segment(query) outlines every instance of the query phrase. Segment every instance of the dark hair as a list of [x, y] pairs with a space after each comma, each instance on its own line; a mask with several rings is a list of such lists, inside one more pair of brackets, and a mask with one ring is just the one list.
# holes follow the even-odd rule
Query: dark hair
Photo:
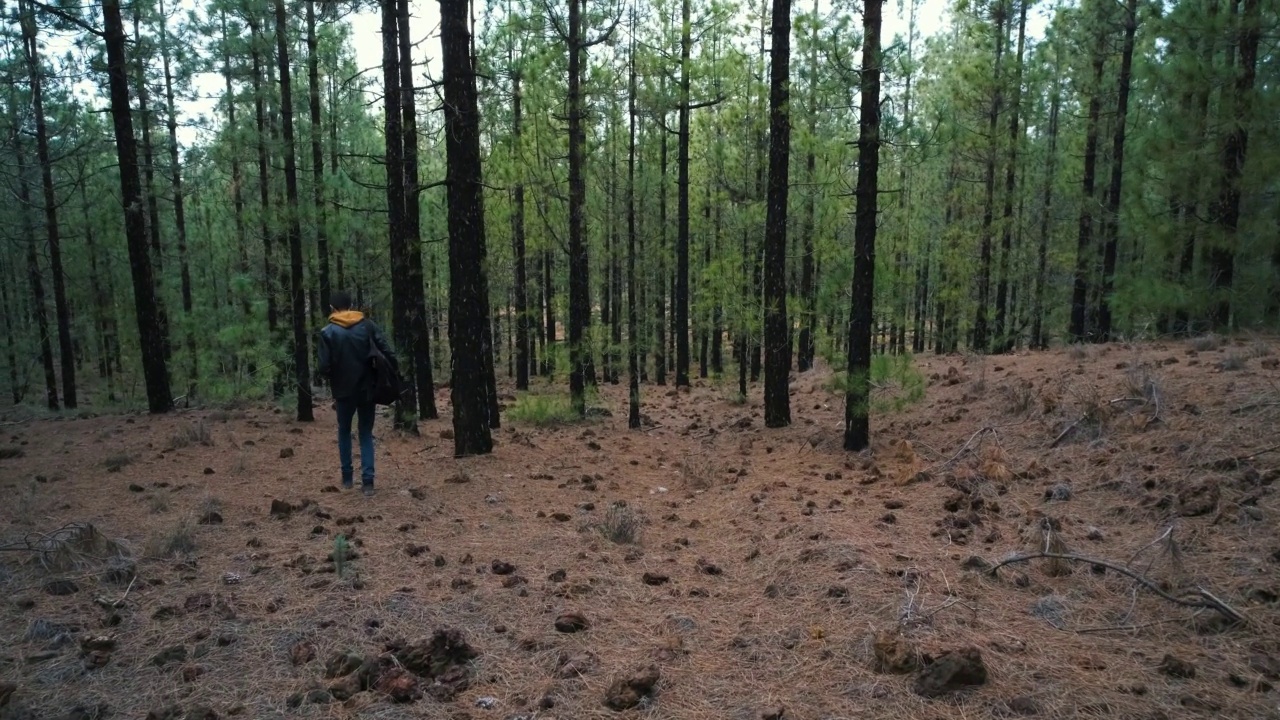
[[345, 291], [335, 291], [330, 293], [330, 304], [333, 309], [338, 310], [348, 310], [352, 308], [353, 304], [352, 298], [350, 293]]

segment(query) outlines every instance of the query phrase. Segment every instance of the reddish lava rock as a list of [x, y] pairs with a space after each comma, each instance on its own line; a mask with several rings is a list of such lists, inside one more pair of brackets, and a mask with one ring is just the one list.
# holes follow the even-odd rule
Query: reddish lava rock
[[378, 692], [388, 696], [393, 702], [402, 703], [411, 702], [421, 696], [418, 686], [418, 679], [406, 670], [399, 668], [392, 668], [381, 675], [374, 686]]

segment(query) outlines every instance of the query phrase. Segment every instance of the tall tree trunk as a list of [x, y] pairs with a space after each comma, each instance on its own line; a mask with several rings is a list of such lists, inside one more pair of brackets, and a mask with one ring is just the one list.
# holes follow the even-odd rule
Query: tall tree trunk
[[990, 349], [988, 321], [992, 256], [994, 210], [995, 200], [995, 178], [998, 147], [997, 130], [999, 116], [1003, 105], [1002, 65], [1003, 53], [1006, 41], [1004, 28], [1007, 17], [1006, 0], [997, 0], [993, 10], [996, 14], [995, 47], [993, 70], [993, 94], [988, 116], [988, 134], [989, 142], [985, 162], [985, 196], [981, 229], [980, 263], [977, 281], [978, 287], [976, 315], [973, 332], [973, 349], [983, 354]]
[[[90, 263], [90, 286], [93, 308], [92, 313], [100, 344], [99, 375], [105, 382], [108, 402], [115, 402], [115, 369], [113, 365], [113, 353], [118, 344], [113, 297], [102, 280], [96, 236], [89, 212], [90, 207], [87, 190], [87, 180], [82, 180], [80, 185], [81, 203], [85, 232], [86, 249]], [[3, 303], [8, 308], [8, 302]]]
[[583, 126], [583, 106], [581, 84], [581, 68], [584, 45], [580, 3], [576, 0], [570, 0], [568, 16], [568, 73], [569, 217], [568, 244], [569, 266], [569, 327], [568, 338], [571, 370], [570, 375], [571, 400], [578, 415], [585, 416], [585, 396], [586, 378], [591, 354], [589, 330], [590, 320], [589, 267], [585, 233], [585, 179], [583, 175], [585, 134]]
[[199, 376], [198, 355], [194, 331], [192, 282], [187, 253], [187, 234], [181, 165], [178, 151], [176, 109], [174, 98], [172, 70], [164, 2], [159, 3], [160, 19], [162, 64], [164, 73], [169, 157], [175, 217], [178, 257], [180, 269], [181, 299], [184, 316], [184, 339], [188, 356], [188, 383], [186, 392], [188, 406], [195, 394]]
[[308, 93], [311, 133], [310, 137], [313, 179], [313, 200], [315, 208], [316, 241], [320, 307], [322, 312], [330, 307], [331, 284], [329, 258], [328, 235], [324, 195], [324, 160], [322, 142], [323, 131], [320, 106], [318, 42], [316, 32], [315, 0], [306, 0], [307, 49], [308, 57]]
[[549, 249], [542, 252], [543, 294], [545, 317], [545, 344], [544, 348], [542, 374], [549, 379], [555, 371], [553, 348], [556, 342], [556, 320], [554, 304], [554, 255]]
[[[232, 190], [234, 221], [238, 255], [237, 272], [246, 277], [250, 274], [249, 258], [244, 220], [244, 201], [242, 185], [242, 175], [237, 134], [236, 106], [230, 58], [229, 39], [226, 22], [226, 13], [224, 9], [219, 14], [222, 34], [222, 70], [225, 86], [225, 100], [227, 107], [227, 128], [230, 132], [230, 159], [232, 178]], [[239, 298], [243, 314], [247, 320], [251, 316], [252, 306], [249, 293], [241, 292]]]
[[[67, 409], [75, 409], [77, 405], [76, 380], [76, 364], [71, 335], [71, 318], [67, 300], [61, 254], [61, 244], [57, 213], [57, 201], [52, 178], [52, 163], [49, 150], [47, 129], [43, 103], [43, 80], [41, 72], [35, 15], [25, 2], [20, 5], [21, 19], [32, 100], [37, 149], [37, 158], [40, 168], [44, 215], [54, 293], [60, 363], [63, 387], [63, 403]], [[56, 404], [56, 384], [51, 402]]]
[[[620, 380], [620, 354], [622, 346], [622, 323], [621, 316], [622, 294], [622, 262], [621, 239], [616, 198], [618, 181], [616, 139], [618, 130], [614, 129], [610, 134], [613, 151], [611, 191], [613, 195], [611, 200], [610, 227], [611, 246], [609, 267], [611, 300], [610, 325], [610, 352], [613, 363], [612, 375], [607, 380], [612, 384], [618, 384]], [[612, 116], [620, 117], [616, 105]]]
[[514, 296], [516, 318], [516, 350], [515, 365], [517, 390], [528, 390], [531, 360], [529, 353], [529, 313], [527, 303], [526, 250], [525, 229], [525, 206], [523, 174], [520, 168], [520, 151], [522, 139], [522, 95], [520, 70], [512, 69], [512, 140], [513, 154], [512, 161], [518, 175], [512, 190], [513, 207], [512, 222], [513, 252], [515, 265]]
[[[15, 332], [13, 325], [13, 312], [4, 312], [3, 317], [10, 396], [14, 406], [19, 405], [23, 399], [23, 394], [19, 376]], [[16, 286], [7, 267], [4, 263], [5, 257], [0, 254], [0, 302], [5, 308], [14, 309], [16, 298], [12, 298], [9, 293], [10, 288]]]
[[38, 260], [36, 234], [28, 210], [32, 205], [27, 179], [25, 161], [15, 128], [12, 139], [16, 164], [22, 229], [27, 245], [27, 266], [28, 276], [42, 365], [44, 373], [46, 406], [55, 412], [60, 409], [59, 394], [49, 324], [47, 316], [47, 304], [42, 273]]
[[629, 119], [627, 212], [627, 239], [628, 347], [628, 370], [629, 380], [628, 427], [635, 430], [641, 428], [640, 405], [640, 365], [638, 353], [639, 333], [639, 306], [637, 294], [636, 259], [637, 234], [636, 227], [636, 198], [635, 175], [637, 110], [635, 101], [637, 84], [635, 39], [636, 11], [632, 5], [630, 23], [632, 30], [628, 61], [629, 73], [628, 114]]
[[1229, 330], [1237, 323], [1232, 313], [1233, 276], [1241, 210], [1241, 181], [1247, 157], [1249, 124], [1252, 119], [1253, 107], [1252, 96], [1256, 73], [1261, 31], [1260, 0], [1244, 0], [1239, 25], [1239, 66], [1232, 89], [1233, 111], [1222, 151], [1223, 181], [1213, 214], [1224, 235], [1209, 252], [1207, 257], [1214, 297], [1209, 314], [1209, 325], [1216, 330]]
[[773, 0], [772, 25], [769, 176], [764, 244], [765, 360], [764, 406], [766, 427], [774, 428], [789, 425], [791, 420], [788, 384], [790, 365], [790, 331], [786, 303], [786, 246], [789, 179], [790, 120], [789, 116], [790, 0]]
[[141, 139], [144, 165], [143, 173], [147, 229], [149, 234], [155, 270], [155, 293], [163, 336], [164, 353], [166, 361], [171, 360], [170, 320], [164, 295], [163, 252], [162, 234], [159, 219], [158, 202], [154, 180], [154, 156], [151, 135], [151, 114], [149, 108], [149, 89], [146, 76], [146, 54], [141, 46], [145, 41], [140, 30], [140, 11], [134, 6], [133, 12], [134, 40], [136, 44], [135, 73], [138, 86], [138, 114], [141, 127]]
[[1010, 284], [1009, 279], [1015, 222], [1014, 213], [1014, 197], [1016, 189], [1016, 170], [1018, 161], [1020, 109], [1027, 9], [1028, 0], [1017, 0], [1019, 8], [1019, 19], [1009, 124], [1009, 143], [1005, 176], [1005, 192], [1003, 210], [1001, 251], [996, 298], [995, 339], [997, 352], [1006, 353], [1013, 349], [1014, 339], [1009, 320], [1012, 315], [1009, 305]]
[[278, 329], [278, 312], [276, 295], [273, 238], [274, 231], [271, 225], [271, 187], [265, 88], [263, 73], [262, 45], [266, 42], [255, 20], [250, 15], [251, 51], [253, 70], [252, 78], [254, 95], [259, 195], [259, 229], [263, 245], [263, 293], [266, 297], [267, 307], [268, 337], [274, 342]]
[[[1053, 190], [1056, 166], [1062, 79], [1060, 71], [1055, 74], [1054, 86], [1051, 95], [1048, 128], [1049, 145], [1047, 153], [1039, 234], [1039, 242], [1033, 304], [1032, 333], [1032, 345], [1034, 349], [1044, 350], [1048, 349], [1048, 339], [1044, 329], [1044, 319], [1045, 313], [1044, 298], [1047, 279], [1047, 263], [1053, 208]], [[1061, 54], [1055, 53], [1058, 60]], [[1060, 67], [1060, 62], [1054, 65]]]
[[1102, 78], [1105, 60], [1106, 31], [1101, 27], [1103, 18], [1096, 18], [1100, 26], [1097, 30], [1097, 42], [1092, 60], [1092, 82], [1087, 114], [1086, 137], [1082, 183], [1082, 198], [1078, 229], [1077, 253], [1074, 276], [1070, 326], [1069, 333], [1073, 342], [1083, 342], [1086, 337], [1086, 315], [1088, 304], [1090, 265], [1090, 249], [1093, 243], [1095, 193]]
[[809, 187], [807, 193], [806, 214], [802, 242], [799, 296], [800, 306], [800, 329], [797, 343], [798, 347], [797, 370], [803, 372], [812, 369], [816, 352], [816, 294], [814, 256], [814, 236], [817, 230], [817, 213], [816, 202], [817, 186], [815, 145], [817, 141], [817, 102], [818, 2], [815, 0], [811, 33], [811, 51], [809, 60], [808, 115], [808, 146], [805, 159], [806, 176]]
[[125, 230], [132, 277], [143, 369], [150, 413], [162, 413], [170, 411], [173, 405], [166, 366], [164, 330], [161, 326], [152, 268], [152, 259], [147, 246], [146, 228], [138, 166], [137, 145], [133, 132], [127, 75], [126, 38], [118, 0], [103, 0], [104, 31], [107, 59], [110, 99], [125, 221]]
[[305, 294], [294, 130], [287, 17], [284, 0], [275, 0], [275, 20], [281, 103], [285, 182], [286, 186], [286, 209], [290, 258], [290, 288], [293, 331], [293, 372], [297, 395], [297, 420], [307, 422], [314, 421], [311, 393], [311, 374], [309, 370], [309, 351], [306, 326]]
[[[667, 235], [667, 183], [668, 151], [666, 121], [664, 116], [663, 121], [659, 123], [660, 143], [660, 185], [658, 198], [659, 204], [659, 231], [657, 235], [659, 246], [653, 257], [655, 284], [654, 307], [655, 311], [653, 347], [654, 351], [655, 381], [656, 385], [665, 385], [667, 372], [666, 333], [666, 269], [664, 261], [668, 246]], [[662, 86], [665, 92], [665, 74]]]
[[[407, 382], [413, 383], [417, 376], [410, 368], [415, 359], [412, 293], [408, 280], [410, 273], [410, 241], [406, 226], [406, 208], [403, 123], [400, 65], [399, 32], [397, 0], [380, 0], [383, 43], [385, 172], [387, 180], [388, 227], [391, 267], [393, 318], [393, 339], [404, 365], [401, 374]], [[407, 393], [395, 405], [395, 424], [398, 429], [413, 433], [417, 432], [415, 412], [416, 395]]]
[[1108, 342], [1112, 335], [1112, 323], [1111, 294], [1114, 288], [1114, 277], [1116, 269], [1119, 228], [1119, 215], [1121, 206], [1127, 115], [1131, 81], [1131, 73], [1138, 6], [1137, 0], [1127, 0], [1124, 18], [1124, 36], [1119, 74], [1117, 82], [1117, 108], [1115, 117], [1110, 182], [1107, 198], [1107, 208], [1103, 227], [1104, 243], [1102, 286], [1100, 296], [1098, 342]]
[[880, 84], [881, 62], [880, 39], [883, 0], [864, 0], [864, 33], [860, 85], [861, 93], [855, 211], [853, 288], [850, 311], [844, 445], [846, 451], [861, 451], [869, 446], [871, 335], [873, 314], [875, 249], [880, 137]]
[[[408, 263], [409, 276], [405, 281], [410, 294], [409, 301], [411, 310], [414, 377], [419, 416], [426, 419], [434, 419], [438, 417], [434, 394], [434, 383], [424, 286], [420, 220], [417, 117], [410, 35], [408, 0], [397, 0], [398, 43], [400, 56], [399, 70], [400, 78], [405, 194], [405, 230], [409, 254]], [[496, 411], [489, 420], [497, 421]]]
[[450, 279], [449, 334], [452, 353], [451, 395], [456, 456], [464, 456], [490, 453], [493, 445], [490, 430], [488, 389], [485, 374], [484, 328], [488, 324], [487, 305], [488, 291], [484, 265], [483, 226], [483, 191], [481, 170], [480, 129], [475, 73], [469, 53], [470, 33], [467, 22], [467, 0], [441, 0], [441, 34], [444, 77]]
[[674, 315], [676, 358], [676, 387], [689, 385], [690, 350], [689, 343], [689, 156], [690, 130], [690, 84], [689, 71], [691, 40], [690, 0], [682, 0], [681, 53], [678, 123], [678, 228], [676, 244], [676, 285], [674, 295]]

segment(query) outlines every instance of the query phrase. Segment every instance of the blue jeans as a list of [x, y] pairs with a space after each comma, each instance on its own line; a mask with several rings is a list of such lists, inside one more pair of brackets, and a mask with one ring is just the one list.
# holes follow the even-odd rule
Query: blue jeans
[[336, 399], [338, 434], [338, 441], [343, 485], [350, 487], [353, 483], [353, 467], [351, 431], [353, 415], [358, 415], [358, 432], [360, 447], [362, 482], [363, 486], [372, 486], [374, 482], [375, 468], [373, 429], [375, 414], [375, 406], [372, 402], [359, 404], [354, 398]]

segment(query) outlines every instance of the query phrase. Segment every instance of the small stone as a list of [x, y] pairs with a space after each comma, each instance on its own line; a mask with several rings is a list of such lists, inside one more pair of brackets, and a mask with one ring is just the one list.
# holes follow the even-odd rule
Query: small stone
[[207, 525], [222, 524], [224, 521], [223, 517], [218, 511], [210, 510], [201, 516], [198, 521], [198, 524]]
[[647, 585], [656, 586], [666, 584], [670, 579], [668, 575], [657, 573], [647, 572], [642, 575], [642, 582]]
[[889, 510], [894, 510], [904, 508], [904, 504], [901, 500], [893, 499], [884, 502], [884, 507]]
[[1045, 490], [1044, 497], [1045, 501], [1066, 501], [1072, 499], [1072, 490], [1070, 486], [1063, 483], [1058, 483]]
[[1086, 538], [1091, 541], [1098, 542], [1104, 540], [1104, 533], [1099, 527], [1091, 526], [1087, 529]]
[[280, 459], [286, 459], [294, 457], [294, 449], [290, 447], [286, 447], [281, 449], [279, 453]]
[[897, 519], [895, 514], [893, 512], [889, 512], [884, 515], [880, 518], [880, 521], [885, 524], [895, 524]]
[[987, 572], [992, 568], [991, 563], [977, 555], [971, 555], [962, 563], [962, 567], [966, 569], [973, 570], [977, 572]]
[[515, 572], [516, 568], [512, 564], [495, 559], [492, 561], [491, 568], [492, 573], [496, 575], [509, 575]]
[[211, 475], [215, 474], [215, 472], [213, 468], [209, 467], [205, 467], [203, 471], [204, 476], [205, 475]]
[[1034, 716], [1039, 714], [1039, 707], [1035, 700], [1028, 696], [1017, 696], [1010, 699], [1006, 702], [1007, 707], [1010, 713], [1022, 716]]
[[589, 621], [581, 613], [575, 612], [567, 612], [560, 615], [555, 621], [554, 626], [557, 631], [564, 633], [576, 633], [588, 629], [590, 625]]
[[760, 720], [784, 720], [786, 711], [785, 706], [779, 705], [765, 710], [760, 713]]
[[152, 658], [151, 664], [160, 667], [176, 662], [182, 662], [186, 660], [188, 655], [185, 646], [178, 645], [163, 650]]

